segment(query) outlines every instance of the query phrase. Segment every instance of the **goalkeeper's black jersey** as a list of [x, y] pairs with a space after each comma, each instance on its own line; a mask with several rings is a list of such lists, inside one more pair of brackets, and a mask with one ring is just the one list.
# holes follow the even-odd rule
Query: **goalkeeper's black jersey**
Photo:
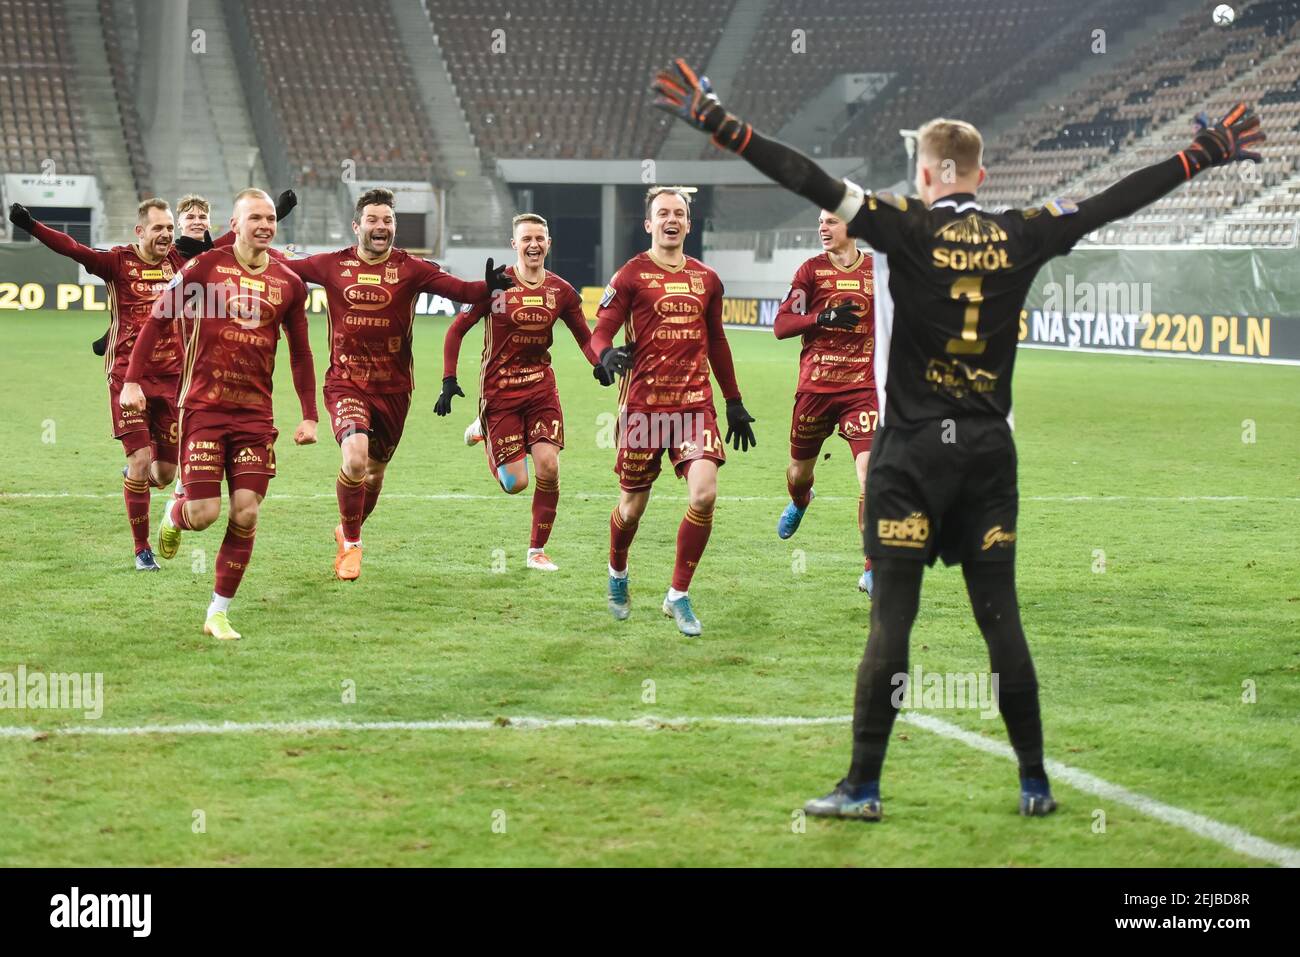
[[1068, 252], [1080, 238], [1103, 224], [1163, 195], [1184, 179], [1183, 169], [1177, 158], [1145, 169], [1077, 205], [1062, 200], [1035, 207], [999, 212], [984, 211], [970, 194], [949, 195], [928, 208], [919, 199], [870, 192], [849, 225], [849, 235], [866, 239], [878, 253], [876, 280], [876, 389], [883, 391], [882, 424], [908, 426], [929, 420], [976, 415], [1007, 417], [1012, 405], [1011, 380], [1024, 301], [1038, 269], [1048, 259]]

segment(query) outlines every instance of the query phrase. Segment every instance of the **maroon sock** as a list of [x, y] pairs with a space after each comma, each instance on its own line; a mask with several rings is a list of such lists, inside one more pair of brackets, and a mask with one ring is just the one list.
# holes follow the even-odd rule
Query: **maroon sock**
[[368, 480], [364, 484], [365, 492], [361, 519], [362, 525], [367, 520], [374, 509], [382, 489], [382, 482], [372, 485]]
[[793, 483], [787, 478], [787, 487], [792, 501], [798, 508], [803, 509], [807, 508], [811, 500], [813, 484], [811, 480], [802, 485], [797, 485]]
[[671, 586], [678, 591], [687, 591], [695, 571], [706, 547], [712, 528], [713, 512], [704, 514], [689, 506], [678, 530], [675, 562]]
[[186, 514], [185, 507], [187, 503], [185, 497], [173, 498], [169, 505], [170, 512], [173, 524], [177, 527], [183, 530], [192, 530], [193, 526], [189, 524]]
[[532, 502], [532, 525], [530, 541], [530, 548], [544, 548], [549, 538], [557, 512], [559, 493], [558, 480], [549, 481], [538, 478], [535, 481], [534, 494]]
[[124, 477], [123, 484], [124, 496], [128, 520], [133, 538], [136, 553], [149, 547], [149, 523], [150, 491], [148, 479], [137, 481]]
[[364, 480], [352, 480], [340, 469], [336, 482], [336, 492], [344, 538], [348, 542], [360, 541], [363, 515], [365, 493]]
[[629, 550], [636, 533], [639, 521], [626, 521], [622, 517], [617, 506], [611, 514], [610, 527], [610, 541], [609, 564], [613, 569], [621, 571], [627, 568]]
[[227, 598], [233, 598], [249, 563], [253, 549], [256, 527], [244, 529], [229, 523], [217, 557], [214, 591], [217, 595]]

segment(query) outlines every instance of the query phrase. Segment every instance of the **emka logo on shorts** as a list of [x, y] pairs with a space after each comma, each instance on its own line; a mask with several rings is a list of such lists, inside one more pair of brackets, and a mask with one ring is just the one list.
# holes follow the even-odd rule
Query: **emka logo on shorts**
[[73, 886], [69, 894], [56, 894], [51, 899], [50, 926], [56, 928], [130, 928], [135, 938], [148, 937], [151, 932], [151, 894], [81, 894], [78, 887]]
[[882, 545], [915, 548], [921, 548], [928, 539], [930, 532], [929, 518], [918, 512], [912, 512], [904, 519], [879, 519], [878, 524], [877, 535]]

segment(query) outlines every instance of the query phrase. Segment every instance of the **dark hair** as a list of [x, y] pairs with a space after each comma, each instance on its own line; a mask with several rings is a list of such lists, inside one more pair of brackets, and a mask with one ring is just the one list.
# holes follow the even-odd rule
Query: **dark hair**
[[365, 207], [369, 205], [386, 205], [395, 210], [395, 196], [392, 190], [380, 187], [376, 187], [365, 191], [358, 199], [354, 214], [354, 222], [360, 222]]
[[678, 196], [685, 202], [687, 209], [687, 217], [690, 218], [690, 211], [692, 199], [690, 194], [684, 187], [670, 186], [653, 186], [647, 192], [645, 198], [645, 219], [650, 219], [651, 209], [654, 201], [657, 197], [666, 193]]

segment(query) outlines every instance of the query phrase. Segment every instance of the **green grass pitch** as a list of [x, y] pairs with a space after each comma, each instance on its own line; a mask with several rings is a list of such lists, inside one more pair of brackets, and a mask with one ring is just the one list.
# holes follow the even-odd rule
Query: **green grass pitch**
[[[472, 393], [446, 420], [434, 417], [444, 320], [417, 322], [417, 393], [379, 508], [365, 529], [366, 564], [356, 584], [331, 579], [338, 449], [323, 425], [320, 445], [299, 449], [289, 439], [298, 416], [283, 345], [277, 387], [280, 474], [262, 511], [253, 563], [230, 614], [246, 640], [222, 646], [200, 633], [222, 526], [184, 536], [180, 555], [157, 576], [135, 574], [121, 500], [120, 446], [110, 438], [102, 371], [87, 347], [103, 320], [45, 312], [4, 316], [0, 480], [0, 671], [102, 672], [106, 693], [102, 719], [60, 710], [0, 710], [0, 727], [128, 727], [192, 722], [405, 721], [539, 717], [837, 716], [850, 712], [854, 671], [865, 641], [868, 600], [855, 589], [859, 567], [852, 461], [837, 438], [818, 468], [818, 498], [795, 539], [776, 539], [798, 348], [760, 332], [731, 332], [739, 377], [761, 444], [723, 467], [713, 536], [691, 592], [706, 633], [688, 641], [659, 612], [685, 498], [671, 473], [660, 479], [631, 555], [633, 618], [616, 624], [605, 611], [607, 520], [616, 497], [611, 451], [596, 442], [615, 392], [598, 388], [563, 328], [553, 351], [567, 420], [559, 515], [549, 551], [562, 569], [550, 576], [524, 570], [531, 494], [507, 498], [460, 434], [475, 410]], [[1019, 819], [1012, 763], [907, 723], [896, 726], [884, 777], [885, 823], [800, 822], [792, 812], [843, 775], [850, 751], [846, 725], [745, 726], [704, 723], [656, 727], [337, 731], [272, 730], [223, 735], [0, 736], [0, 865], [1256, 865], [1260, 860], [1057, 781], [1061, 812], [1045, 820]], [[1121, 786], [1291, 848], [1300, 847], [1300, 560], [1300, 368], [1024, 351], [1020, 357], [1015, 405], [1021, 470], [1018, 591], [1040, 678], [1048, 756]], [[988, 665], [956, 568], [928, 572], [911, 657], [928, 672], [980, 672]], [[970, 709], [925, 712], [999, 742], [1005, 729]], [[312, 320], [313, 346], [323, 369], [324, 322]], [[478, 336], [468, 337], [461, 368], [474, 369]]]

